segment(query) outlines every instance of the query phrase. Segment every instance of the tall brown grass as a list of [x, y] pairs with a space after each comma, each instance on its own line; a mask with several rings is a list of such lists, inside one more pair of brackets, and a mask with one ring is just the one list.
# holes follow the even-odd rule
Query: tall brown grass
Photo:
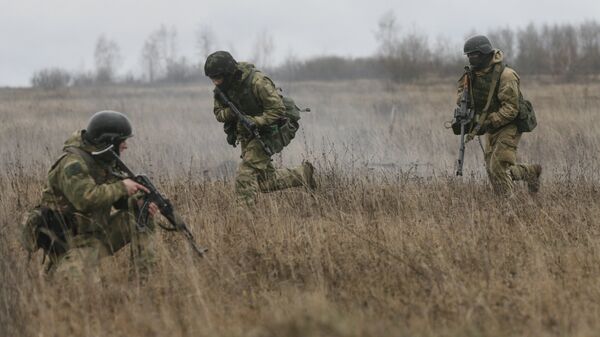
[[[495, 198], [485, 182], [481, 151], [475, 141], [467, 146], [466, 176], [460, 180], [452, 176], [458, 139], [442, 127], [453, 111], [453, 80], [439, 84], [403, 85], [391, 89], [371, 81], [283, 84], [301, 106], [310, 106], [314, 111], [303, 115], [303, 129], [293, 144], [274, 160], [279, 164], [292, 165], [308, 158], [317, 164], [319, 187], [313, 196], [300, 189], [261, 195], [257, 212], [251, 219], [232, 206], [234, 199], [230, 163], [237, 160], [239, 149], [227, 148], [221, 128], [212, 115], [209, 87], [134, 88], [130, 87], [84, 89], [48, 92], [25, 90], [0, 90], [0, 336], [519, 336], [598, 336], [600, 308], [600, 218], [598, 165], [600, 85], [523, 83], [523, 91], [534, 103], [540, 122], [538, 130], [523, 137], [519, 157], [544, 164], [542, 192], [530, 197], [521, 185], [514, 199]], [[129, 277], [128, 249], [102, 262], [102, 283], [58, 284], [43, 278], [40, 253], [29, 259], [16, 241], [19, 216], [38, 201], [47, 169], [60, 152], [62, 143], [73, 131], [84, 126], [92, 112], [111, 108], [129, 113], [137, 134], [124, 158], [135, 170], [149, 173], [190, 224], [197, 239], [211, 250], [205, 259], [197, 259], [177, 234], [158, 232], [159, 263], [148, 283], [141, 285]], [[393, 105], [397, 112], [392, 128], [389, 124]]]

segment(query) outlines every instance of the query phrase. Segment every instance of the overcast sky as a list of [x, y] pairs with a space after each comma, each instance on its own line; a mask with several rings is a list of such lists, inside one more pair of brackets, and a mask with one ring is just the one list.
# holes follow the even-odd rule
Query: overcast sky
[[424, 32], [433, 41], [439, 36], [447, 37], [459, 47], [466, 34], [475, 31], [484, 33], [489, 29], [501, 27], [522, 28], [528, 23], [580, 23], [587, 19], [600, 20], [600, 0], [506, 0], [502, 1], [474, 0], [416, 0], [412, 1], [402, 0], [255, 0], [249, 1], [201, 0], [0, 0], [0, 42], [3, 47], [0, 53], [0, 86], [25, 86], [34, 71], [47, 67], [57, 66], [71, 71], [92, 70], [94, 45], [101, 33], [117, 42], [123, 55], [123, 63], [120, 69], [121, 74], [130, 70], [139, 75], [140, 54], [145, 38], [162, 24], [177, 29], [179, 54], [198, 62], [195, 44], [195, 33], [200, 25], [208, 25], [214, 30], [219, 48], [233, 50], [237, 60], [251, 58], [254, 42], [261, 31], [268, 31], [273, 38], [275, 49], [274, 62], [280, 62], [289, 55], [304, 58], [317, 55], [364, 56], [372, 55], [377, 47], [374, 35], [379, 18], [388, 11], [393, 9], [403, 30], [415, 29]]

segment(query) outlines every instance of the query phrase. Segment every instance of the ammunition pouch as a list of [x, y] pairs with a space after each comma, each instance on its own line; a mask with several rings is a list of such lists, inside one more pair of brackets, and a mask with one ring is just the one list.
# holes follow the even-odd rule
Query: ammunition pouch
[[537, 125], [537, 121], [535, 113], [532, 104], [529, 100], [525, 100], [522, 94], [519, 92], [519, 113], [516, 119], [515, 118], [515, 123], [519, 132], [531, 132]]
[[233, 122], [228, 122], [224, 123], [224, 132], [226, 133], [227, 143], [233, 146], [234, 147], [236, 146], [237, 136], [237, 129], [236, 131], [237, 125], [237, 121], [231, 121]]
[[282, 99], [286, 109], [283, 117], [276, 123], [260, 129], [259, 131], [266, 145], [271, 149], [273, 153], [278, 153], [282, 151], [284, 147], [290, 144], [299, 128], [300, 110], [295, 103], [290, 97], [283, 96]]
[[67, 237], [75, 234], [75, 220], [71, 214], [64, 214], [43, 206], [39, 206], [25, 213], [21, 226], [20, 240], [22, 245], [28, 252], [32, 253], [41, 248], [47, 254], [59, 255], [67, 251]]

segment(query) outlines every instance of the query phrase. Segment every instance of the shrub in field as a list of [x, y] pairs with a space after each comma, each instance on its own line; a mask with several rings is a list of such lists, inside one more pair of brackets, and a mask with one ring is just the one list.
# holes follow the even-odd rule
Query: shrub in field
[[71, 76], [69, 72], [63, 69], [59, 68], [47, 68], [35, 72], [30, 80], [32, 87], [45, 89], [46, 90], [52, 90], [65, 87], [69, 85], [71, 80]]

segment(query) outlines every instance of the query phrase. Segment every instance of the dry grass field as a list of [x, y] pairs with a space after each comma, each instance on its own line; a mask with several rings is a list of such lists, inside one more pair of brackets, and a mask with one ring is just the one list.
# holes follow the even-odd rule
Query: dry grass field
[[[221, 125], [214, 120], [209, 86], [88, 88], [49, 92], [26, 89], [1, 89], [0, 99], [0, 336], [495, 336], [600, 336], [600, 128], [600, 84], [557, 84], [523, 79], [523, 92], [535, 105], [540, 127], [523, 137], [519, 153], [521, 160], [544, 164], [542, 191], [536, 196], [529, 196], [522, 185], [514, 198], [506, 200], [492, 196], [484, 175], [481, 149], [476, 142], [468, 143], [464, 178], [452, 176], [459, 139], [443, 127], [453, 110], [453, 80], [391, 87], [372, 81], [317, 83], [280, 83], [299, 105], [313, 108], [301, 120], [303, 128], [289, 148], [273, 159], [279, 165], [298, 165], [304, 158], [316, 163], [319, 187], [312, 196], [300, 189], [262, 195], [258, 202], [261, 207], [251, 219], [235, 211], [232, 175], [240, 151], [227, 146]], [[102, 283], [57, 284], [44, 279], [41, 252], [29, 259], [17, 242], [17, 225], [24, 210], [37, 204], [47, 170], [61, 150], [62, 142], [74, 131], [85, 126], [92, 113], [107, 108], [128, 113], [135, 127], [129, 150], [122, 157], [136, 171], [148, 173], [188, 221], [198, 241], [211, 250], [204, 260], [196, 258], [178, 234], [158, 232], [159, 263], [148, 283], [141, 285], [129, 277], [128, 248], [102, 263]]]

